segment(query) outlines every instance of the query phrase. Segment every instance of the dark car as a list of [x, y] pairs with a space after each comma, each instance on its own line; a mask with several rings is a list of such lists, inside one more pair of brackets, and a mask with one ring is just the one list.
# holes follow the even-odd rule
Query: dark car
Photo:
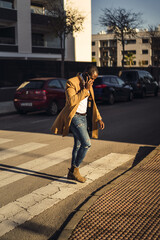
[[159, 87], [158, 84], [154, 79], [151, 74], [147, 71], [141, 70], [124, 70], [123, 72], [122, 70], [121, 79], [123, 80], [127, 83], [129, 83], [133, 88], [133, 92], [135, 96], [139, 96], [144, 97], [148, 94], [154, 94], [156, 97], [158, 94]]
[[107, 102], [110, 104], [114, 104], [115, 101], [121, 101], [126, 100], [131, 101], [133, 98], [133, 91], [132, 87], [128, 85], [122, 80], [118, 77], [113, 75], [100, 75], [95, 81], [93, 86], [95, 95], [96, 102], [98, 100], [105, 102]]
[[20, 113], [25, 113], [33, 111], [44, 110], [48, 112], [48, 113], [52, 115], [57, 115], [58, 111], [62, 109], [65, 104], [65, 91], [66, 79], [56, 78], [51, 77], [45, 78], [40, 77], [42, 78], [34, 78], [24, 82], [17, 88], [14, 99], [14, 103], [16, 110]]

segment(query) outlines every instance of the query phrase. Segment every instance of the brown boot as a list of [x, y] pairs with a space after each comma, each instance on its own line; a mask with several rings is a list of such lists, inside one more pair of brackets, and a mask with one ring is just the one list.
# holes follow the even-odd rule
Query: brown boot
[[74, 179], [72, 168], [67, 170], [70, 170], [68, 172], [67, 179], [75, 180]]
[[69, 170], [67, 177], [69, 179], [75, 180], [79, 182], [84, 183], [86, 180], [86, 178], [81, 176], [79, 170], [79, 168], [73, 167], [70, 169]]

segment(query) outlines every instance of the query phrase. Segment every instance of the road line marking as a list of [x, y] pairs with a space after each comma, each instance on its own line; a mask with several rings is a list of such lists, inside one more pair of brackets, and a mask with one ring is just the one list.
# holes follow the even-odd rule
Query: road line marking
[[48, 145], [49, 144], [44, 144], [32, 142], [29, 143], [21, 145], [8, 149], [0, 151], [0, 161], [3, 160], [4, 160], [8, 158], [14, 157], [27, 152], [32, 151], [37, 149]]
[[[99, 175], [103, 175], [107, 172], [109, 172], [116, 168], [116, 167], [121, 165], [135, 156], [131, 155], [125, 154], [111, 153], [110, 153], [110, 154], [103, 157], [98, 160], [91, 163], [81, 170], [81, 174], [94, 181], [94, 180], [98, 178]], [[97, 171], [93, 171], [92, 173], [92, 169], [97, 169]]]
[[6, 143], [14, 140], [12, 139], [10, 139], [0, 138], [0, 144]]
[[58, 179], [58, 181], [53, 181], [49, 184], [34, 191], [4, 206], [0, 210], [0, 236], [2, 236], [6, 233], [12, 230], [19, 225], [29, 220], [38, 215], [49, 208], [53, 206], [70, 195], [85, 187], [92, 182], [107, 173], [134, 157], [133, 155], [112, 153], [95, 161], [81, 168], [81, 173], [87, 173], [87, 180], [84, 184], [80, 183], [66, 180], [66, 184]]
[[11, 166], [0, 164], [0, 170], [2, 170], [0, 176], [0, 187], [2, 187], [21, 179], [22, 179], [29, 175], [35, 175], [35, 174], [40, 177], [40, 176], [45, 177], [45, 173], [44, 175], [40, 173], [35, 173], [37, 172], [60, 163], [70, 158], [71, 158], [72, 150], [72, 149], [73, 148], [69, 147], [67, 148], [66, 148], [48, 155], [38, 158], [28, 162], [14, 167], [15, 166]]

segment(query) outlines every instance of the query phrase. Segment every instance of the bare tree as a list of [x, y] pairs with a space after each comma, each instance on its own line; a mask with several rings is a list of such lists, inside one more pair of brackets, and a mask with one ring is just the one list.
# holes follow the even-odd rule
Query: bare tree
[[79, 32], [83, 30], [83, 25], [85, 18], [76, 8], [72, 8], [71, 6], [67, 6], [67, 7], [68, 8], [64, 9], [63, 1], [59, 0], [43, 0], [43, 5], [45, 9], [45, 14], [50, 18], [49, 23], [51, 29], [56, 36], [60, 39], [61, 55], [61, 76], [64, 77], [64, 70], [65, 50], [65, 41], [67, 36], [74, 33]]
[[142, 23], [141, 16], [143, 14], [139, 13], [135, 13], [130, 10], [131, 11], [127, 11], [123, 8], [119, 8], [111, 9], [106, 8], [103, 10], [103, 14], [99, 19], [101, 25], [107, 27], [108, 31], [109, 32], [114, 33], [116, 39], [121, 42], [122, 46], [122, 56], [123, 54], [122, 63], [122, 67], [124, 67], [124, 63], [125, 47], [125, 41], [127, 36], [130, 37], [132, 37], [136, 35], [136, 29], [139, 28]]
[[160, 64], [160, 30], [157, 26], [149, 25], [148, 28], [148, 34], [150, 39], [150, 43], [152, 51], [152, 64], [154, 67], [154, 62], [156, 62], [156, 65], [159, 66]]

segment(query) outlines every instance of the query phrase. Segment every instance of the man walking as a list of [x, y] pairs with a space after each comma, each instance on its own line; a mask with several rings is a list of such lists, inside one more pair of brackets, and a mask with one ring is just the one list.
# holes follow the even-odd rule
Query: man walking
[[59, 134], [63, 136], [68, 135], [70, 129], [74, 137], [74, 144], [72, 154], [71, 168], [69, 170], [67, 178], [81, 182], [85, 182], [87, 180], [81, 176], [79, 171], [79, 167], [85, 156], [91, 144], [89, 132], [93, 138], [98, 138], [98, 126], [102, 131], [105, 126], [103, 121], [97, 108], [94, 97], [94, 92], [92, 86], [94, 81], [98, 76], [98, 70], [96, 66], [92, 65], [88, 65], [83, 73], [79, 74], [75, 77], [68, 80], [66, 84], [66, 88], [65, 92], [66, 96], [66, 102], [65, 106], [58, 116], [53, 124], [51, 129], [54, 134]]

